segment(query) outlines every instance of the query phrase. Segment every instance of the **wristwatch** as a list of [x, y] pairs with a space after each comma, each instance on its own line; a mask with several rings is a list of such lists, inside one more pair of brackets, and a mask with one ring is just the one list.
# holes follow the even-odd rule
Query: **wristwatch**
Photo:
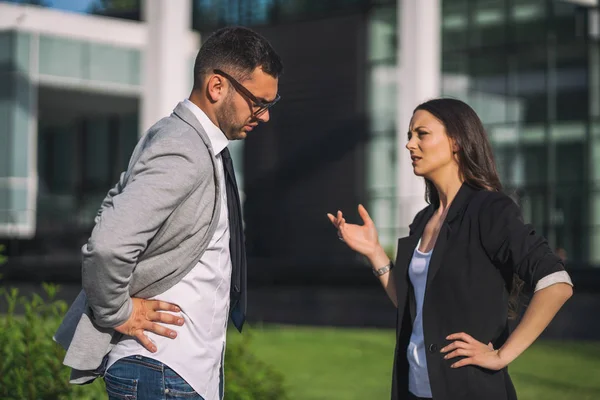
[[372, 269], [373, 273], [376, 277], [379, 277], [385, 274], [390, 271], [393, 267], [393, 263], [391, 261], [386, 265], [378, 269]]

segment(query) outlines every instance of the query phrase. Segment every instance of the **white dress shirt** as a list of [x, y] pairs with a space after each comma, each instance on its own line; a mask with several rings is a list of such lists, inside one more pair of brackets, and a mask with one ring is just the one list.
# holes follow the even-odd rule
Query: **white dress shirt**
[[228, 213], [225, 182], [221, 151], [226, 148], [229, 142], [224, 134], [206, 115], [200, 108], [187, 99], [183, 102], [194, 114], [208, 135], [217, 160], [217, 177], [221, 195], [219, 204], [221, 208], [219, 221], [215, 232], [206, 250], [194, 268], [175, 285], [163, 293], [153, 298], [178, 305], [184, 320], [183, 326], [167, 325], [178, 333], [175, 340], [147, 332], [147, 336], [157, 345], [157, 353], [150, 353], [133, 337], [124, 337], [109, 354], [107, 369], [119, 359], [134, 355], [139, 355], [154, 359], [168, 366], [181, 376], [199, 394], [207, 400], [219, 400], [220, 372], [223, 362], [230, 301], [230, 286], [232, 265], [230, 260]]
[[[426, 253], [419, 251], [421, 240], [419, 240], [410, 263], [408, 272], [411, 283], [413, 285], [416, 305], [416, 314], [410, 339], [407, 349], [407, 356], [409, 367], [409, 391], [416, 396], [430, 399], [432, 395], [427, 366], [423, 327], [423, 317], [422, 313], [428, 270], [433, 249]], [[559, 271], [546, 276], [538, 281], [534, 290], [537, 291], [543, 289], [557, 283], [566, 283], [572, 286], [571, 278], [566, 271]]]

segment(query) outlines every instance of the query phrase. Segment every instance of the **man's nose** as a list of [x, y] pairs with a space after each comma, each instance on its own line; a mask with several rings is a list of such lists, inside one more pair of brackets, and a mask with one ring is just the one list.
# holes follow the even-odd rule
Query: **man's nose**
[[269, 110], [264, 111], [262, 114], [258, 116], [258, 120], [264, 123], [268, 122], [270, 119], [270, 117]]

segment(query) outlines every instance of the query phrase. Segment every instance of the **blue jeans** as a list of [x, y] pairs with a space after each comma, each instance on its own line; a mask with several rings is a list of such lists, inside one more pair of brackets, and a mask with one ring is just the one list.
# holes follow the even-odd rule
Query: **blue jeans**
[[172, 369], [156, 360], [140, 356], [130, 356], [117, 361], [105, 372], [104, 379], [109, 400], [166, 400], [175, 399], [204, 400], [191, 386]]

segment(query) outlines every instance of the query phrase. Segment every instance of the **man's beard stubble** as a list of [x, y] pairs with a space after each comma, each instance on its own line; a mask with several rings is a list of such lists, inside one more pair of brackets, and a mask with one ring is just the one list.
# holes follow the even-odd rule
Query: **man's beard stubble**
[[243, 123], [237, 123], [236, 118], [235, 107], [233, 103], [233, 92], [229, 91], [221, 107], [217, 111], [217, 117], [219, 121], [222, 121], [221, 124], [224, 133], [226, 137], [230, 140], [238, 140], [244, 138], [242, 131], [242, 128], [246, 125]]

